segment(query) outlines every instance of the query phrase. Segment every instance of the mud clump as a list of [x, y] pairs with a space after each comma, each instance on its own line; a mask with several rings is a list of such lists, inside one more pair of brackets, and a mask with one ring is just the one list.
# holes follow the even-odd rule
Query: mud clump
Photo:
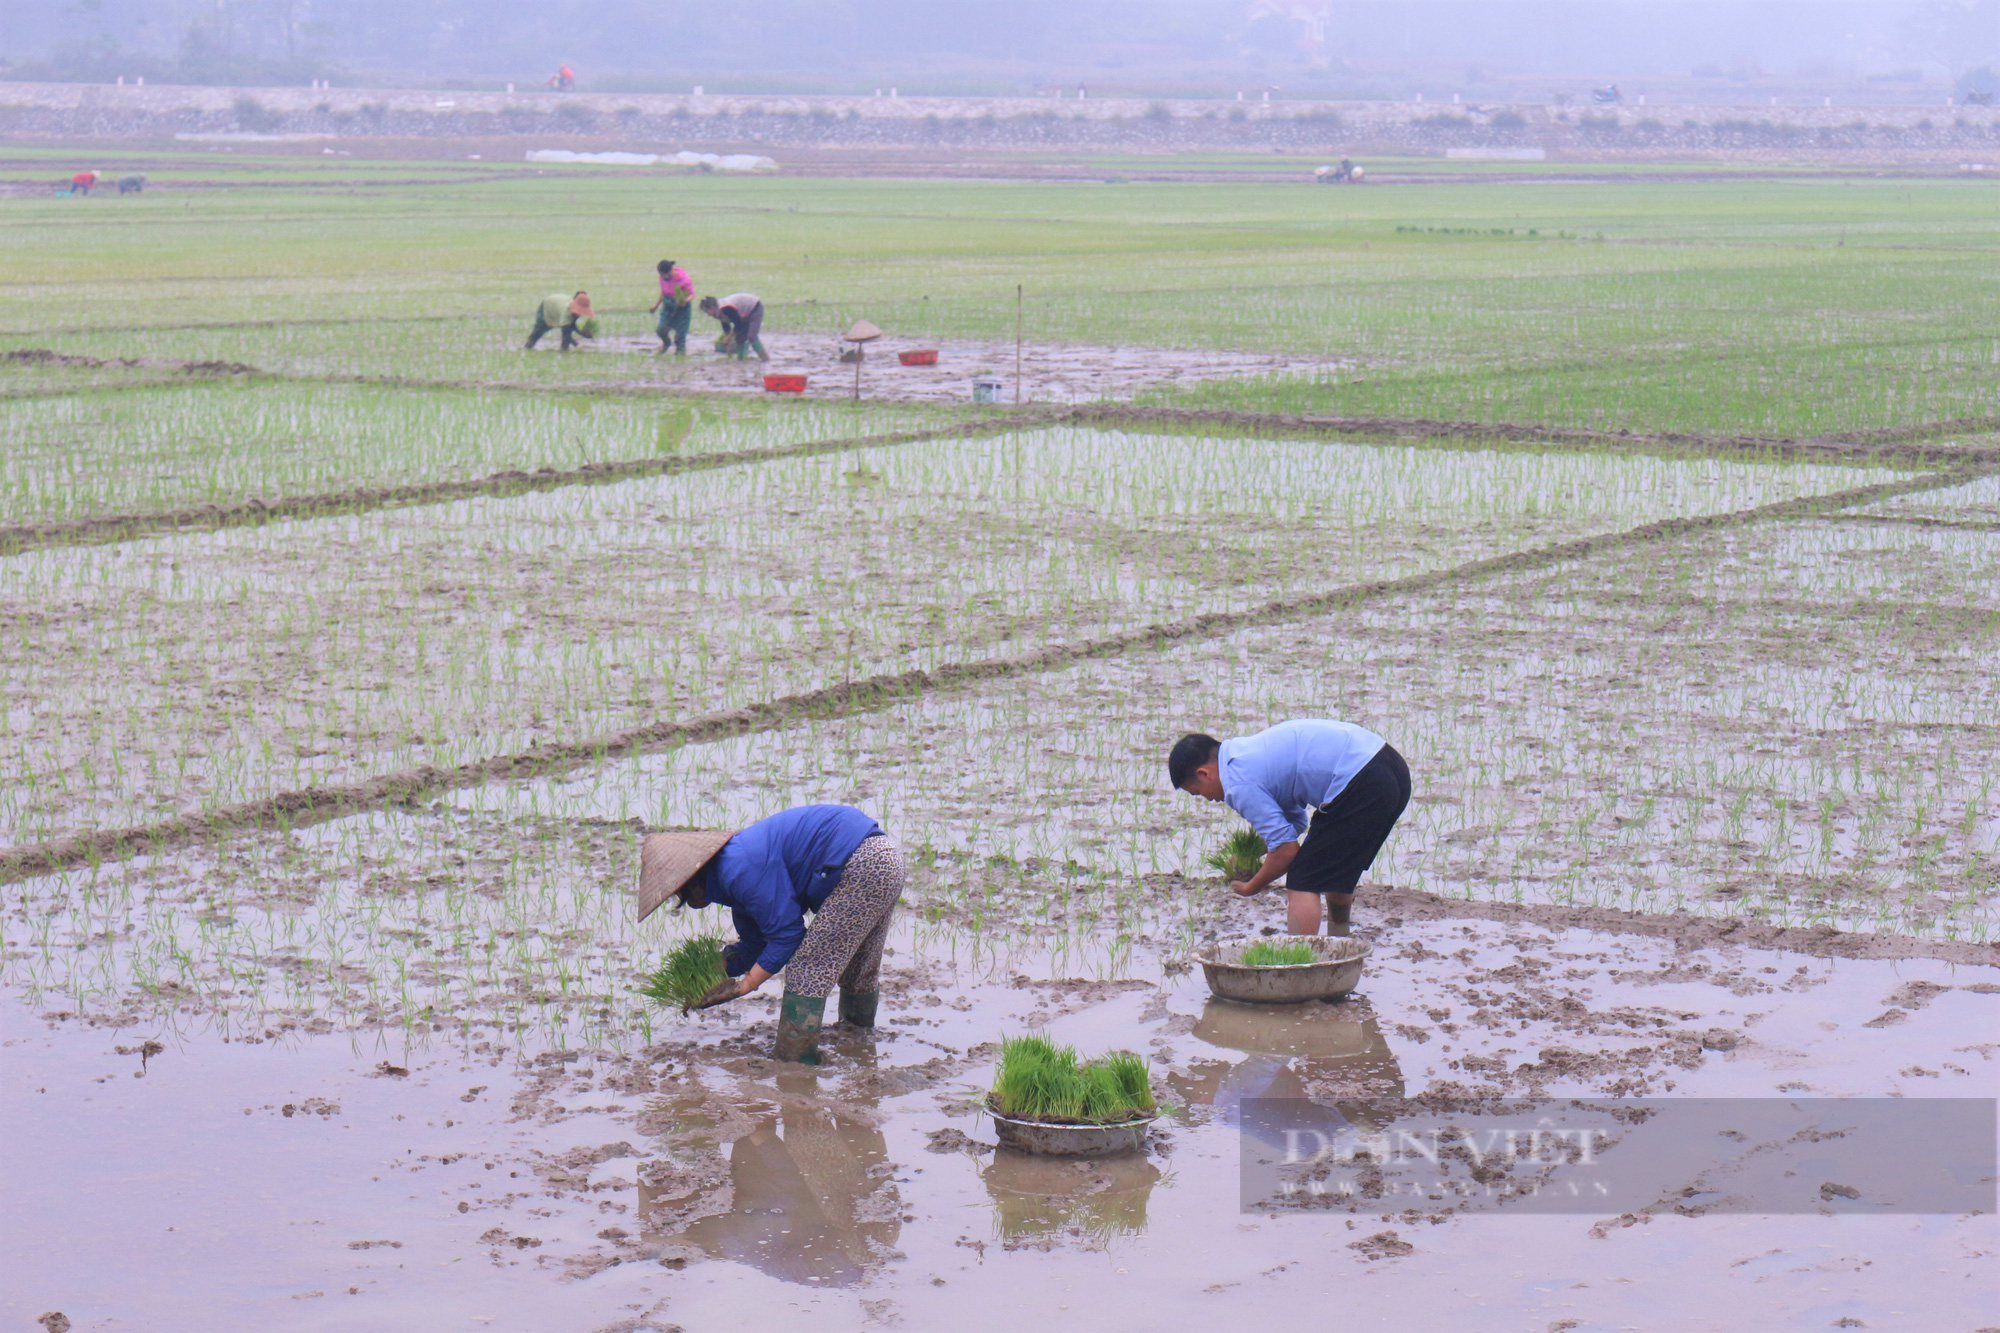
[[62, 1311], [50, 1311], [38, 1316], [36, 1322], [42, 1325], [48, 1333], [68, 1333], [72, 1326], [71, 1321]]
[[317, 1097], [310, 1097], [299, 1103], [286, 1103], [280, 1109], [284, 1118], [292, 1118], [300, 1114], [315, 1115], [325, 1118], [338, 1114], [341, 1109], [339, 1104]]
[[928, 1151], [941, 1154], [959, 1152], [982, 1154], [994, 1150], [995, 1145], [984, 1143], [974, 1139], [955, 1127], [948, 1127], [928, 1133]]
[[1375, 1261], [1385, 1259], [1405, 1257], [1415, 1252], [1415, 1246], [1403, 1240], [1395, 1230], [1386, 1230], [1349, 1244], [1348, 1248], [1356, 1251], [1364, 1261]]
[[264, 373], [257, 367], [244, 363], [219, 360], [207, 360], [207, 361], [183, 363], [179, 368], [183, 373], [192, 374], [249, 375]]

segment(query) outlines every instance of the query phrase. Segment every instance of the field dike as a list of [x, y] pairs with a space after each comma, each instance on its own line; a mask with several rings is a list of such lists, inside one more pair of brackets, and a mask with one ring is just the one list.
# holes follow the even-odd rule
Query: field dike
[[1321, 593], [1279, 599], [1243, 611], [1204, 613], [1097, 637], [1052, 644], [1027, 653], [865, 678], [690, 718], [668, 720], [575, 741], [549, 743], [448, 768], [421, 766], [351, 782], [297, 789], [201, 814], [188, 814], [148, 824], [92, 831], [36, 844], [0, 850], [0, 883], [75, 866], [115, 861], [186, 845], [221, 841], [249, 828], [287, 828], [412, 801], [428, 791], [474, 786], [492, 780], [547, 776], [614, 756], [780, 729], [802, 718], [825, 718], [880, 708], [918, 695], [1064, 667], [1070, 663], [1321, 614], [1369, 601], [1490, 576], [1538, 569], [1615, 550], [1762, 521], [1801, 518], [1971, 482], [1987, 470], [1967, 469], [1924, 475], [1707, 516], [1657, 520], [1628, 530], [1601, 534], [1400, 578], [1350, 584]]
[[1611, 432], [1520, 424], [1404, 418], [1347, 418], [1106, 404], [1073, 407], [1066, 416], [1071, 421], [1104, 426], [1219, 425], [1248, 433], [1301, 432], [1370, 438], [1407, 437], [1551, 444], [1632, 451], [1747, 453], [1784, 460], [1973, 467], [2000, 465], [2000, 446], [1937, 446], [1925, 441], [1953, 435], [2000, 432], [2000, 418], [1969, 419], [1800, 440], [1786, 437], [1723, 436], [1671, 433]]

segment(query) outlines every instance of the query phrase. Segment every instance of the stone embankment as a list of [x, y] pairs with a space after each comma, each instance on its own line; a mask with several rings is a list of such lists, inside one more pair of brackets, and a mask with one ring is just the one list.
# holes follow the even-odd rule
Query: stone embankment
[[958, 147], [999, 150], [1056, 147], [1148, 150], [1493, 151], [1550, 158], [1700, 151], [1784, 150], [1788, 152], [1938, 156], [2000, 148], [2000, 108], [1937, 105], [1863, 108], [1816, 105], [1602, 107], [1394, 102], [1159, 100], [1078, 97], [948, 98], [872, 96], [618, 94], [155, 86], [0, 83], [0, 135], [16, 139], [262, 139], [460, 138], [582, 141], [651, 147], [744, 144], [807, 148]]

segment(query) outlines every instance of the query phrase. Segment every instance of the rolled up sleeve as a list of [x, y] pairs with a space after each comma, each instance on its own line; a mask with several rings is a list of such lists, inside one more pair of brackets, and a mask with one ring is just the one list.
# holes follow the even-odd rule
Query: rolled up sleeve
[[1303, 822], [1288, 815], [1268, 791], [1253, 783], [1243, 782], [1228, 788], [1225, 793], [1226, 802], [1265, 840], [1267, 848], [1274, 849], [1287, 842], [1298, 842], [1304, 834]]

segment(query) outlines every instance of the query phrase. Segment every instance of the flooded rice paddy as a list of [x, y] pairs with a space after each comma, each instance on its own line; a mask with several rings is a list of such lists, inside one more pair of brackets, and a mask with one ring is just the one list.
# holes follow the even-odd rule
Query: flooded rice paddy
[[1371, 580], [1400, 577], [1670, 518], [1729, 512], [1894, 478], [1886, 469], [1145, 435], [1062, 428], [980, 439], [914, 443], [553, 492], [34, 551], [0, 559], [0, 597], [15, 630], [0, 640], [0, 676], [11, 699], [0, 734], [0, 842], [22, 845], [81, 828], [122, 827], [369, 774], [511, 754], [547, 738], [582, 739], [664, 716], [701, 714], [881, 673], [918, 670]]
[[[704, 741], [443, 790], [361, 813], [287, 819], [15, 879], [0, 910], [0, 1050], [10, 1198], [0, 1318], [24, 1325], [57, 1310], [76, 1328], [657, 1330], [765, 1327], [1164, 1327], [1203, 1318], [1465, 1331], [1856, 1327], [1978, 1329], [1994, 1298], [1992, 1212], [1910, 1213], [1848, 1181], [1810, 1178], [1784, 1215], [1709, 1207], [1710, 1178], [1667, 1179], [1644, 1207], [1540, 1216], [1381, 1193], [1312, 1212], [1243, 1207], [1245, 1101], [1287, 1100], [1375, 1115], [1480, 1098], [1993, 1098], [1998, 665], [1994, 487], [1873, 468], [1501, 449], [1206, 438], [1061, 428], [852, 450], [609, 485], [17, 554], [0, 562], [9, 635], [4, 827], [16, 845], [426, 763], [452, 763], [883, 674], [993, 661], [985, 676], [920, 677], [904, 694]], [[646, 826], [729, 826], [819, 798], [864, 805], [915, 853], [875, 1035], [830, 1028], [821, 1071], [772, 1066], [770, 996], [687, 1020], [645, 1009], [633, 985], [695, 918], [630, 919], [637, 836]], [[1352, 1001], [1277, 1011], [1212, 1002], [1185, 955], [1206, 940], [1276, 927], [1283, 904], [1227, 896], [1202, 864], [1229, 821], [1164, 786], [1163, 748], [1192, 726], [1227, 734], [1305, 713], [1372, 725], [1411, 759], [1418, 795], [1363, 891], [1356, 919], [1376, 947]], [[1040, 1029], [1088, 1050], [1144, 1053], [1168, 1111], [1144, 1157], [1067, 1164], [1002, 1153], [977, 1110], [1002, 1035]], [[1237, 617], [1122, 647], [1008, 667], [1015, 655], [1207, 614]], [[1729, 921], [1802, 928], [1793, 950], [1716, 941]], [[1761, 507], [1907, 481], [1912, 493], [1753, 515]], [[1258, 609], [1350, 587], [1338, 607]], [[1599, 908], [1646, 914], [1610, 930]]]

